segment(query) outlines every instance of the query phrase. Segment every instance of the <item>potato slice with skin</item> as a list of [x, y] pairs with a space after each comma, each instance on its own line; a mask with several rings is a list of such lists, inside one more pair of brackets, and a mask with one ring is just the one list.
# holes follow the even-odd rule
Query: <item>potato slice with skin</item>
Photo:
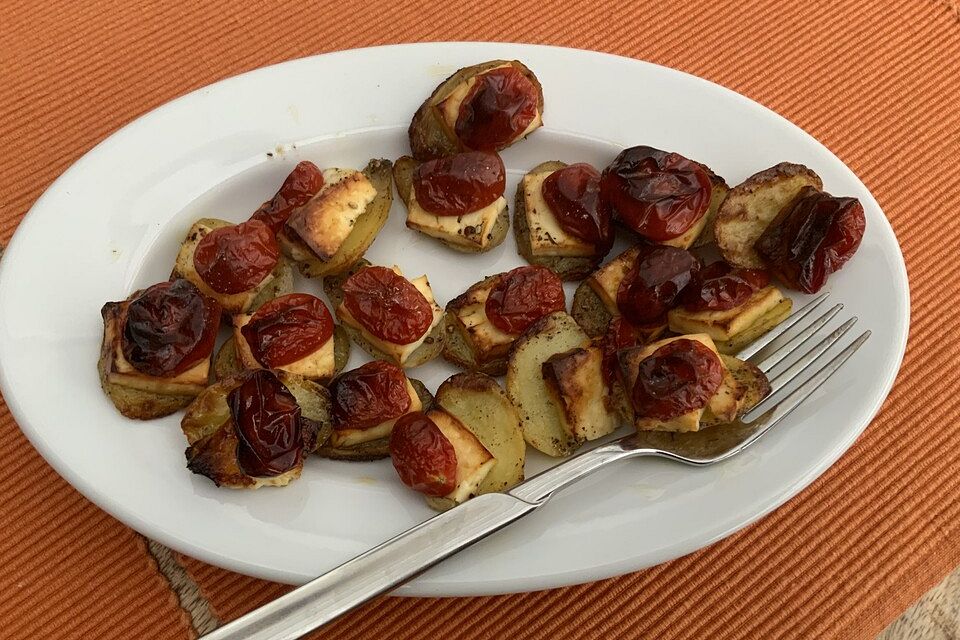
[[299, 269], [304, 276], [312, 278], [341, 273], [348, 270], [360, 260], [386, 222], [393, 199], [392, 176], [391, 171], [392, 163], [384, 159], [372, 159], [362, 171], [377, 190], [377, 195], [357, 219], [350, 234], [336, 253], [328, 260], [322, 260], [308, 248], [305, 243], [289, 230], [285, 228], [278, 233], [278, 240], [284, 253], [297, 263]]
[[811, 186], [822, 190], [822, 181], [818, 175], [801, 164], [781, 163], [755, 174], [729, 192], [719, 210], [714, 227], [716, 242], [724, 258], [733, 266], [748, 268], [764, 268], [765, 264], [753, 248], [756, 242], [768, 226], [784, 207], [791, 203], [803, 187]]
[[561, 409], [548, 390], [542, 374], [542, 364], [552, 356], [575, 348], [589, 346], [589, 338], [571, 316], [561, 311], [543, 317], [530, 326], [513, 345], [509, 358], [506, 379], [507, 394], [517, 408], [525, 440], [537, 450], [555, 457], [568, 456], [582, 443], [576, 436], [566, 430], [561, 419]]
[[[543, 91], [540, 84], [534, 73], [519, 61], [493, 60], [460, 69], [443, 81], [421, 105], [414, 115], [408, 130], [409, 141], [413, 157], [422, 161], [467, 150], [441, 115], [438, 105], [463, 83], [474, 77], [492, 69], [510, 64], [518, 69], [531, 81], [538, 93], [538, 110], [542, 117], [544, 109]], [[520, 140], [511, 141], [511, 146]]]
[[[509, 208], [505, 207], [498, 216], [491, 230], [486, 244], [482, 246], [461, 244], [450, 242], [443, 238], [439, 238], [427, 235], [438, 241], [453, 250], [464, 253], [483, 253], [491, 250], [503, 243], [509, 228]], [[410, 156], [403, 156], [395, 162], [393, 171], [394, 179], [398, 193], [405, 206], [409, 208], [413, 188], [412, 181], [414, 172], [419, 163]], [[407, 224], [408, 228], [421, 232], [420, 230]]]
[[479, 494], [508, 490], [523, 480], [526, 447], [517, 410], [496, 380], [482, 373], [470, 372], [452, 375], [437, 389], [436, 404], [455, 417], [468, 428], [496, 459], [497, 463], [479, 486]]

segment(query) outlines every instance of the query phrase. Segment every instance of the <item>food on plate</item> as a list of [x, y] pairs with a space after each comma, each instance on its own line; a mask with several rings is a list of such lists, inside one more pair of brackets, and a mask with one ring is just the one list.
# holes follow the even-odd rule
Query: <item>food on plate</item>
[[[627, 227], [649, 241], [686, 249], [693, 244], [712, 220], [726, 190], [726, 183], [705, 166], [674, 152], [664, 151], [647, 146], [636, 146], [624, 150], [604, 169], [600, 182], [600, 193], [618, 219]], [[714, 183], [719, 193], [714, 197]]]
[[543, 266], [523, 266], [510, 271], [485, 278], [449, 303], [445, 311], [443, 355], [446, 359], [465, 368], [493, 375], [502, 375], [506, 370], [507, 355], [512, 344], [527, 327], [542, 316], [565, 309], [565, 299], [562, 282], [554, 272]]
[[499, 151], [522, 139], [541, 126], [544, 104], [542, 88], [535, 75], [519, 61], [494, 60], [460, 69], [439, 85], [416, 112], [408, 129], [409, 141], [413, 157], [419, 160], [427, 160], [467, 150]]
[[477, 495], [481, 484], [496, 464], [496, 460], [480, 441], [460, 420], [443, 410], [435, 409], [425, 412], [416, 412], [408, 414], [399, 419], [390, 437], [389, 448], [391, 459], [401, 481], [409, 487], [428, 496], [428, 503], [439, 509], [449, 508]]
[[266, 223], [256, 220], [236, 224], [212, 218], [203, 218], [194, 223], [180, 247], [172, 277], [188, 279], [205, 295], [217, 301], [226, 314], [244, 313], [256, 308], [265, 301], [293, 290], [292, 270], [288, 261], [282, 256], [274, 233]]
[[187, 279], [177, 279], [156, 284], [133, 294], [125, 301], [105, 303], [101, 311], [104, 329], [98, 368], [102, 388], [120, 412], [128, 418], [150, 419], [168, 415], [186, 406], [207, 386], [211, 359], [222, 313], [218, 302], [205, 295]]
[[435, 400], [436, 406], [456, 418], [471, 431], [497, 462], [476, 489], [479, 494], [508, 490], [523, 480], [526, 447], [517, 410], [496, 380], [482, 373], [466, 372], [452, 375], [438, 388]]
[[518, 185], [513, 223], [519, 253], [530, 263], [548, 267], [567, 280], [582, 278], [593, 271], [610, 250], [614, 237], [609, 207], [599, 196], [600, 174], [590, 165], [583, 163], [569, 165], [556, 161], [540, 163], [525, 175]]
[[269, 200], [263, 203], [251, 217], [268, 225], [275, 234], [279, 233], [294, 210], [305, 204], [317, 194], [325, 183], [323, 172], [314, 164], [308, 161], [300, 161], [288, 175], [275, 195]]
[[753, 175], [730, 191], [721, 206], [713, 227], [717, 245], [725, 260], [733, 266], [754, 269], [764, 268], [766, 264], [753, 247], [766, 229], [784, 208], [791, 204], [805, 187], [812, 187], [818, 190], [822, 189], [822, 181], [818, 175], [803, 165], [788, 163], [781, 163]]
[[335, 325], [328, 308], [320, 299], [308, 294], [295, 293], [279, 297], [266, 303], [251, 314], [239, 314], [233, 318], [233, 334], [223, 345], [215, 358], [214, 367], [217, 378], [227, 377], [245, 369], [264, 368], [287, 371], [325, 384], [344, 367], [349, 356], [350, 344], [346, 331]]
[[749, 344], [784, 320], [791, 311], [792, 301], [786, 297], [772, 284], [766, 271], [732, 267], [721, 260], [699, 270], [680, 296], [681, 304], [668, 312], [669, 331], [680, 334], [704, 333], [711, 337], [720, 353], [735, 354]]
[[667, 312], [678, 305], [681, 292], [694, 278], [700, 267], [699, 260], [686, 250], [667, 245], [639, 245], [625, 251], [592, 274], [579, 285], [572, 304], [572, 315], [590, 336], [598, 337], [604, 334], [611, 319], [622, 316], [650, 340], [661, 334], [667, 327]]
[[509, 226], [508, 208], [504, 195], [506, 173], [502, 161], [495, 152], [469, 151], [419, 163], [408, 155], [398, 159], [394, 166], [394, 177], [398, 192], [407, 209], [406, 227], [437, 239], [455, 250], [474, 253], [487, 251], [503, 242]]
[[426, 275], [410, 280], [403, 276], [398, 267], [390, 267], [362, 265], [344, 279], [325, 279], [324, 285], [343, 327], [354, 342], [375, 357], [388, 360], [404, 367], [416, 367], [436, 357], [443, 347], [443, 312], [436, 302]]
[[321, 277], [346, 271], [360, 260], [387, 220], [393, 197], [391, 172], [392, 164], [389, 160], [375, 159], [369, 162], [362, 172], [350, 169], [331, 168], [323, 171], [323, 186], [310, 200], [292, 212], [277, 237], [283, 252], [297, 263], [299, 269], [306, 277]]
[[318, 449], [318, 454], [327, 458], [350, 460], [371, 460], [387, 457], [390, 434], [398, 418], [412, 412], [420, 411], [432, 404], [432, 398], [421, 383], [409, 379], [402, 368], [390, 362], [375, 360], [338, 376], [329, 384], [332, 432], [328, 441]]
[[[758, 389], [765, 395], [770, 391], [763, 374], [750, 364], [719, 353], [710, 337], [705, 334], [690, 334], [664, 339], [650, 344], [628, 348], [619, 352], [621, 380], [634, 427], [641, 430], [685, 432], [696, 431], [706, 427], [733, 422], [753, 405], [748, 403], [756, 398]], [[748, 397], [747, 392], [751, 387], [754, 391]], [[749, 380], [749, 385], [740, 381]]]
[[541, 366], [543, 380], [554, 404], [560, 408], [559, 417], [563, 429], [579, 442], [595, 440], [611, 433], [619, 426], [620, 399], [612, 384], [604, 379], [604, 350], [599, 344], [585, 347], [579, 347], [550, 356]]
[[855, 198], [835, 197], [811, 187], [804, 187], [790, 205], [784, 207], [759, 238], [755, 246], [756, 253], [768, 264], [773, 274], [789, 286], [805, 293], [816, 293], [824, 286], [830, 274], [840, 269], [859, 248], [865, 229], [865, 218], [862, 204]]
[[201, 393], [187, 409], [180, 426], [189, 443], [186, 451], [187, 467], [194, 473], [208, 477], [218, 486], [239, 489], [254, 489], [264, 486], [284, 486], [301, 475], [304, 458], [330, 435], [329, 396], [325, 387], [293, 374], [259, 369], [244, 372], [213, 384]]
[[580, 435], [567, 430], [567, 424], [562, 416], [563, 408], [555, 399], [548, 388], [543, 372], [543, 365], [553, 356], [589, 346], [591, 341], [574, 319], [565, 312], [559, 311], [542, 317], [531, 325], [515, 342], [510, 351], [506, 376], [506, 390], [509, 397], [517, 408], [526, 442], [536, 449], [551, 456], [568, 456], [583, 442]]

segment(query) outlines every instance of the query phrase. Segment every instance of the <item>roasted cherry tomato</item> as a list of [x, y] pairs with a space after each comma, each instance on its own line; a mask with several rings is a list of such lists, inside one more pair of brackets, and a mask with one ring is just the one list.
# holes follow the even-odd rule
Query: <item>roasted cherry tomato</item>
[[194, 265], [198, 274], [211, 289], [221, 294], [237, 294], [253, 289], [271, 273], [279, 261], [280, 251], [274, 232], [264, 223], [258, 220], [252, 220], [236, 225], [214, 229], [200, 240], [194, 254]]
[[641, 344], [644, 340], [644, 334], [622, 316], [618, 316], [611, 320], [605, 333], [600, 340], [600, 345], [602, 353], [602, 371], [606, 384], [611, 384], [617, 379], [619, 367], [618, 352], [623, 349]]
[[542, 183], [542, 194], [546, 203], [562, 228], [572, 235], [597, 247], [599, 252], [606, 253], [612, 245], [613, 237], [609, 207], [599, 196], [600, 173], [587, 163], [577, 163], [552, 172]]
[[148, 375], [163, 377], [173, 377], [186, 371], [211, 354], [216, 340], [222, 310], [215, 301], [202, 295], [195, 285], [183, 278], [153, 285], [141, 293], [128, 304], [122, 318], [121, 346], [124, 357], [137, 370]]
[[256, 360], [266, 368], [274, 368], [295, 362], [313, 353], [333, 336], [334, 324], [330, 312], [320, 299], [308, 294], [296, 293], [276, 298], [261, 306], [241, 329], [241, 333]]
[[266, 477], [279, 475], [295, 467], [300, 463], [304, 446], [301, 429], [301, 410], [294, 396], [273, 372], [266, 370], [256, 370], [243, 383], [228, 394], [227, 400], [239, 440], [237, 451], [239, 466], [245, 474], [255, 477]]
[[300, 161], [287, 177], [273, 198], [263, 203], [250, 219], [261, 221], [268, 225], [275, 234], [283, 227], [293, 210], [305, 204], [320, 191], [324, 184], [324, 180], [322, 172], [316, 165], [308, 161]]
[[393, 464], [402, 482], [410, 488], [430, 496], [445, 496], [456, 488], [457, 459], [454, 447], [430, 417], [421, 412], [414, 412], [401, 417], [396, 423], [390, 436], [390, 451]]
[[692, 227], [708, 210], [711, 198], [712, 184], [709, 176], [702, 166], [676, 153], [666, 152], [645, 145], [626, 149], [604, 170], [600, 183], [601, 195], [611, 206], [615, 214], [629, 227], [641, 235], [657, 243], [679, 237]]
[[406, 376], [402, 368], [386, 361], [376, 360], [338, 376], [330, 385], [333, 425], [335, 429], [365, 429], [373, 427], [400, 416], [407, 412], [411, 403]]
[[413, 175], [413, 187], [417, 203], [425, 210], [436, 215], [449, 216], [458, 216], [481, 209], [497, 200], [504, 193], [506, 175], [502, 160], [495, 152], [471, 151], [424, 162], [417, 167]]
[[770, 278], [766, 271], [751, 269], [734, 268], [723, 261], [717, 261], [699, 271], [690, 285], [685, 288], [681, 298], [683, 307], [690, 311], [718, 311], [731, 309], [741, 305], [756, 292], [769, 284]]
[[433, 323], [433, 308], [425, 297], [412, 283], [389, 268], [380, 266], [369, 266], [350, 276], [343, 285], [344, 304], [352, 316], [372, 334], [381, 339], [396, 344], [408, 344], [418, 341]]
[[539, 97], [537, 87], [517, 68], [510, 66], [490, 70], [478, 76], [475, 82], [461, 104], [454, 129], [457, 136], [464, 145], [471, 149], [494, 151], [506, 147], [528, 127], [537, 115]]
[[655, 245], [646, 245], [641, 247], [636, 261], [619, 286], [617, 297], [617, 305], [621, 313], [629, 321], [641, 327], [648, 327], [664, 323], [667, 311], [675, 306], [678, 296], [691, 281], [699, 269], [699, 262], [692, 254], [685, 250], [669, 246]]
[[791, 287], [806, 293], [815, 293], [823, 287], [829, 275], [842, 267], [859, 248], [865, 229], [865, 217], [862, 205], [856, 198], [838, 197], [808, 187], [771, 222], [755, 246], [756, 251], [769, 265], [772, 272]]
[[720, 359], [713, 351], [698, 341], [683, 338], [671, 342], [659, 348], [641, 362], [632, 394], [633, 406], [638, 416], [663, 420], [669, 420], [691, 411], [705, 407], [710, 398], [715, 394], [723, 379], [723, 371]]
[[518, 335], [538, 319], [553, 312], [563, 310], [565, 306], [565, 298], [561, 279], [550, 269], [540, 266], [523, 266], [504, 273], [493, 287], [485, 303], [485, 313], [494, 326], [507, 333]]

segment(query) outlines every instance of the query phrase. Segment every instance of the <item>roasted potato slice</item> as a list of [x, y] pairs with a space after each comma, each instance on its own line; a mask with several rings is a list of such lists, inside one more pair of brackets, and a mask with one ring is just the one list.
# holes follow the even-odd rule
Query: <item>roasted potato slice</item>
[[[534, 255], [531, 232], [528, 219], [524, 183], [522, 178], [516, 192], [513, 219], [513, 225], [518, 251], [523, 258], [531, 264], [541, 265], [551, 269], [565, 280], [577, 280], [585, 277], [599, 265], [605, 254], [596, 254], [588, 256], [574, 255]], [[546, 161], [529, 170], [528, 175], [544, 172], [552, 172], [564, 168], [568, 164], [558, 161]]]
[[[214, 373], [217, 380], [235, 375], [244, 369], [238, 357], [235, 336], [230, 336], [221, 346], [214, 359]], [[335, 365], [334, 376], [340, 373], [344, 368], [349, 358], [351, 346], [349, 336], [341, 325], [336, 325], [333, 333], [334, 345], [334, 359]]]
[[451, 414], [467, 427], [497, 460], [496, 464], [480, 485], [479, 494], [508, 490], [522, 481], [524, 476], [525, 444], [517, 410], [496, 380], [482, 373], [469, 372], [456, 374], [447, 379], [439, 388], [436, 395], [436, 405]]
[[[389, 457], [389, 436], [349, 447], [335, 447], [328, 440], [316, 450], [317, 455], [326, 458], [345, 461], [370, 461]], [[426, 412], [434, 406], [434, 397], [421, 381], [413, 378], [408, 378], [419, 398], [422, 405], [421, 411]]]
[[[509, 210], [506, 206], [497, 216], [485, 240], [478, 235], [482, 230], [480, 225], [476, 225], [476, 231], [468, 237], [473, 238], [473, 242], [454, 242], [442, 237], [433, 236], [419, 229], [407, 220], [407, 227], [434, 238], [453, 250], [465, 253], [480, 253], [488, 251], [503, 243], [509, 227]], [[420, 162], [409, 156], [404, 156], [396, 160], [393, 169], [393, 174], [398, 193], [405, 206], [409, 209], [412, 198], [413, 186], [413, 173]]]
[[[186, 451], [187, 467], [195, 473], [208, 477], [218, 486], [241, 489], [254, 489], [264, 486], [282, 486], [299, 477], [302, 471], [302, 463], [285, 473], [271, 477], [252, 477], [243, 472], [237, 460], [238, 438], [227, 401], [229, 393], [243, 382], [250, 373], [242, 372], [235, 376], [224, 379], [210, 386], [190, 404], [181, 422], [181, 428], [189, 444]], [[295, 397], [301, 409], [305, 456], [328, 438], [331, 431], [329, 394], [323, 386], [294, 375], [280, 371], [274, 373]]]
[[764, 268], [765, 264], [753, 248], [756, 242], [770, 223], [784, 207], [791, 203], [803, 188], [809, 186], [822, 190], [822, 181], [816, 173], [802, 164], [781, 163], [755, 174], [729, 191], [716, 217], [714, 232], [717, 245], [726, 261], [734, 266], [748, 268]]
[[693, 312], [680, 307], [668, 312], [669, 329], [678, 334], [707, 333], [712, 338], [719, 352], [723, 354], [735, 354], [765, 333], [771, 330], [788, 316], [792, 308], [792, 301], [784, 296], [775, 286], [770, 285], [756, 292], [741, 305], [733, 309], [722, 311], [703, 311]]
[[509, 356], [506, 383], [507, 394], [518, 410], [525, 441], [536, 449], [551, 456], [568, 456], [583, 442], [578, 437], [566, 430], [561, 415], [562, 409], [548, 390], [542, 371], [543, 365], [550, 357], [576, 348], [589, 346], [589, 338], [571, 316], [561, 311], [543, 317], [530, 326], [513, 345]]
[[356, 220], [351, 232], [337, 252], [327, 260], [322, 260], [293, 232], [285, 226], [278, 234], [278, 240], [284, 253], [294, 261], [303, 275], [312, 278], [341, 273], [351, 268], [363, 255], [372, 243], [387, 220], [393, 199], [392, 179], [391, 174], [392, 162], [384, 159], [372, 159], [362, 171], [376, 189], [377, 195]]
[[[544, 105], [542, 88], [536, 76], [524, 65], [518, 61], [493, 60], [460, 69], [440, 84], [416, 111], [408, 130], [409, 141], [413, 157], [422, 161], [467, 150], [443, 116], [438, 105], [462, 85], [470, 79], [494, 68], [510, 65], [518, 69], [531, 81], [538, 93], [538, 111], [542, 117]], [[515, 143], [520, 139], [514, 139], [511, 144]]]
[[740, 388], [741, 392], [738, 400], [737, 417], [741, 416], [754, 407], [770, 393], [771, 387], [767, 376], [757, 367], [751, 363], [726, 354], [721, 354], [721, 359]]
[[443, 355], [445, 359], [468, 370], [481, 372], [493, 376], [503, 375], [506, 371], [510, 343], [503, 344], [486, 338], [482, 327], [468, 328], [460, 318], [461, 314], [465, 314], [480, 304], [481, 299], [485, 300], [486, 291], [496, 282], [500, 274], [488, 277], [473, 285], [465, 292], [449, 302], [445, 310]]
[[192, 225], [181, 245], [170, 279], [181, 277], [190, 281], [205, 295], [217, 301], [223, 309], [225, 316], [238, 313], [252, 312], [268, 301], [293, 291], [293, 271], [290, 261], [282, 256], [267, 280], [252, 291], [235, 294], [221, 294], [210, 288], [197, 272], [193, 262], [196, 246], [205, 235], [214, 229], [233, 226], [234, 223], [214, 218], [202, 218]]

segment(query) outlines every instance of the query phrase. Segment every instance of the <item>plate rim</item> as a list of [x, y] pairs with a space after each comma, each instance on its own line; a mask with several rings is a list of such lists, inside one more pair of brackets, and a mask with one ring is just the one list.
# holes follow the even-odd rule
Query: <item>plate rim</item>
[[[678, 543], [670, 552], [649, 562], [616, 562], [542, 576], [511, 578], [460, 583], [461, 588], [452, 587], [449, 583], [437, 584], [419, 582], [402, 586], [393, 594], [424, 597], [489, 595], [523, 592], [583, 583], [633, 572], [681, 557], [711, 545], [754, 523], [789, 501], [836, 463], [872, 422], [886, 400], [899, 374], [908, 343], [911, 314], [910, 282], [901, 246], [889, 219], [870, 190], [849, 166], [815, 137], [777, 112], [738, 92], [690, 73], [648, 61], [610, 53], [562, 46], [508, 42], [439, 41], [382, 45], [334, 51], [285, 60], [220, 79], [173, 98], [141, 114], [106, 136], [82, 155], [46, 187], [21, 220], [0, 259], [0, 301], [3, 297], [6, 267], [16, 257], [20, 243], [33, 224], [33, 212], [42, 208], [49, 194], [108, 146], [149, 125], [151, 120], [220, 85], [268, 73], [278, 67], [290, 67], [320, 58], [345, 57], [353, 55], [377, 55], [389, 50], [431, 48], [450, 46], [482, 50], [489, 47], [524, 48], [554, 51], [563, 55], [582, 55], [653, 68], [655, 72], [682, 76], [724, 93], [743, 107], [759, 111], [801, 134], [805, 139], [836, 160], [860, 183], [896, 244], [896, 267], [904, 285], [894, 289], [904, 309], [903, 318], [897, 318], [899, 327], [895, 362], [861, 425], [816, 464], [811, 464], [797, 481], [758, 506], [754, 515], [695, 542]], [[113, 502], [109, 494], [77, 473], [40, 437], [40, 432], [33, 428], [19, 400], [8, 395], [11, 385], [10, 372], [3, 365], [3, 344], [0, 340], [0, 390], [18, 427], [49, 465], [75, 489], [101, 509], [141, 534], [197, 559], [233, 571], [278, 582], [299, 583], [286, 572], [222, 554], [215, 550], [199, 546], [159, 524], [149, 521]]]

